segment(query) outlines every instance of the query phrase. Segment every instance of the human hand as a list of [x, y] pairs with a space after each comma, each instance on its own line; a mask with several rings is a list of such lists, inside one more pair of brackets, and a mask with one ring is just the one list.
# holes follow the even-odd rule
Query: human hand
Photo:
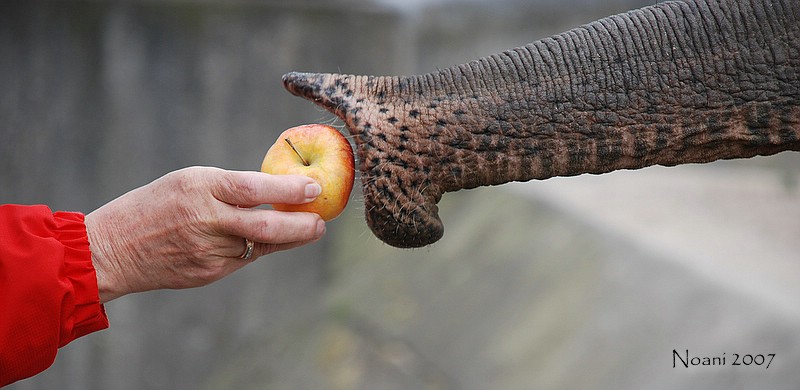
[[[306, 203], [319, 196], [320, 188], [312, 179], [301, 176], [279, 176], [253, 172], [231, 171], [207, 167], [191, 167], [169, 173], [151, 183], [133, 190], [86, 215], [85, 221], [102, 304], [129, 293], [160, 289], [178, 289], [206, 285], [227, 275], [263, 255], [300, 246], [318, 240], [325, 232], [325, 222], [317, 214], [259, 209], [254, 206], [275, 203]], [[256, 242], [251, 260], [239, 259], [245, 250], [245, 238]]]

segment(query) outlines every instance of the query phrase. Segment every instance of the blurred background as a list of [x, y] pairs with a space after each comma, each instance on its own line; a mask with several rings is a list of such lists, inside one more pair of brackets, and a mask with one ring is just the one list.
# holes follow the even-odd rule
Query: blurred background
[[[632, 389], [790, 389], [800, 380], [800, 153], [784, 153], [772, 157], [672, 168], [657, 168], [516, 184], [446, 194], [440, 206], [446, 237], [431, 247], [414, 250], [391, 249], [374, 238], [365, 224], [358, 186], [345, 214], [329, 224], [327, 238], [314, 245], [265, 257], [238, 273], [203, 289], [143, 293], [115, 300], [106, 306], [112, 327], [68, 344], [50, 369], [9, 389]], [[264, 153], [283, 129], [309, 122], [335, 123], [332, 115], [282, 90], [280, 75], [292, 70], [394, 75], [429, 72], [523, 44], [608, 15], [650, 4], [642, 0], [216, 0], [99, 1], [4, 1], [0, 6], [0, 203], [44, 203], [61, 210], [90, 211], [125, 192], [187, 165], [212, 165], [232, 169], [258, 169]], [[725, 358], [726, 366], [684, 368], [672, 350], [692, 356]], [[776, 354], [770, 365], [732, 366], [736, 356]]]

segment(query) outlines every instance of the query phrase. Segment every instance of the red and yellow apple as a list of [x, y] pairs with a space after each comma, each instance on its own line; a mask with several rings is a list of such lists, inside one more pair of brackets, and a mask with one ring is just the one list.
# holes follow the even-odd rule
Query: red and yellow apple
[[330, 126], [319, 124], [310, 124], [291, 128], [283, 132], [267, 152], [262, 163], [261, 171], [270, 174], [280, 174], [303, 175], [314, 179], [322, 188], [321, 194], [312, 202], [303, 204], [272, 204], [274, 209], [282, 211], [300, 211], [317, 213], [326, 221], [336, 218], [344, 209], [349, 199], [354, 180], [354, 156], [349, 142], [338, 130]]

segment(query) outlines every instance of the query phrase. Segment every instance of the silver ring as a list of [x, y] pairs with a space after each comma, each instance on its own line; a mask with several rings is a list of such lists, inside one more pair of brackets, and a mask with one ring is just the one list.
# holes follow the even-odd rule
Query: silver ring
[[243, 254], [239, 256], [239, 259], [245, 260], [249, 260], [251, 257], [254, 251], [254, 243], [252, 240], [245, 238], [246, 247], [245, 250]]

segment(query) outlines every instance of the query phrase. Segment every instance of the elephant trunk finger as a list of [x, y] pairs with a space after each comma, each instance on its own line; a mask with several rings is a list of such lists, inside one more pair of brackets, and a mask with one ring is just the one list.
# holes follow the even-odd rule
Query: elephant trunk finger
[[509, 182], [640, 168], [657, 164], [668, 166], [771, 154], [787, 150], [800, 150], [800, 28], [796, 22], [800, 9], [798, 1], [694, 1], [664, 3], [608, 18], [518, 48], [433, 73], [404, 77], [387, 77], [294, 73], [283, 76], [287, 90], [310, 100], [339, 116], [353, 135], [358, 156], [368, 224], [378, 237], [396, 247], [419, 247], [435, 242], [444, 234], [436, 205], [444, 192]]

